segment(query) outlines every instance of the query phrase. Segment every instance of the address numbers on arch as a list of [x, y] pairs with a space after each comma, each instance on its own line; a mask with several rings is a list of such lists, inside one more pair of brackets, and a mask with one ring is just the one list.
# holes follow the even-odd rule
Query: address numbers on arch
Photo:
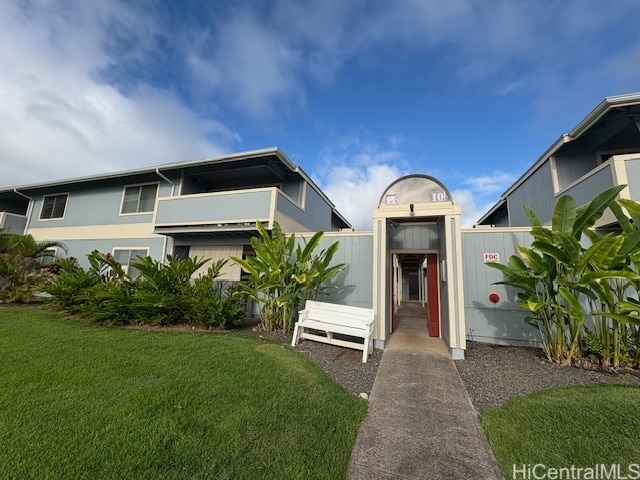
[[447, 201], [447, 195], [443, 190], [439, 189], [435, 190], [431, 190], [429, 193], [430, 202], [442, 202]]

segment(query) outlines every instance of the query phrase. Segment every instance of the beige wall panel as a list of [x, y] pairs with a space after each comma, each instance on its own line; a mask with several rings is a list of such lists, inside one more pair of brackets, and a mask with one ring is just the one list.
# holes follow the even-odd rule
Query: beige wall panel
[[242, 257], [243, 245], [221, 245], [211, 246], [203, 245], [201, 246], [191, 246], [189, 250], [189, 256], [192, 258], [196, 256], [202, 258], [202, 257], [211, 259], [193, 275], [196, 277], [205, 273], [212, 262], [222, 259], [227, 259], [229, 260], [222, 270], [222, 274], [218, 279], [225, 280], [239, 281], [241, 277], [241, 267], [231, 260], [230, 257]]

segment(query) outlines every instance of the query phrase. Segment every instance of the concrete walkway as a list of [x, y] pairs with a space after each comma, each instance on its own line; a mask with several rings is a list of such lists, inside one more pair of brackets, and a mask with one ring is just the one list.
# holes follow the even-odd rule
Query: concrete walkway
[[502, 479], [467, 392], [443, 342], [439, 339], [427, 337], [426, 312], [418, 303], [402, 305], [399, 312], [397, 328], [385, 348], [370, 397], [368, 413], [359, 431], [349, 467], [348, 478], [354, 480], [387, 479]]

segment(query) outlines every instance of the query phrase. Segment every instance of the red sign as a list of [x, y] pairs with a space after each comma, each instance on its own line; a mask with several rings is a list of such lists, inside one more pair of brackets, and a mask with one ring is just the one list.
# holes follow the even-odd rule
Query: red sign
[[499, 263], [499, 254], [497, 253], [484, 253], [484, 263], [490, 262], [494, 262]]

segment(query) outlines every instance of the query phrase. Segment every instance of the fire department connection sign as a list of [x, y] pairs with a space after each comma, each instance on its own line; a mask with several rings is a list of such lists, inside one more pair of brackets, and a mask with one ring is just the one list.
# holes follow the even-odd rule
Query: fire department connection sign
[[494, 262], [499, 263], [499, 254], [497, 253], [484, 253], [484, 263], [490, 262]]

